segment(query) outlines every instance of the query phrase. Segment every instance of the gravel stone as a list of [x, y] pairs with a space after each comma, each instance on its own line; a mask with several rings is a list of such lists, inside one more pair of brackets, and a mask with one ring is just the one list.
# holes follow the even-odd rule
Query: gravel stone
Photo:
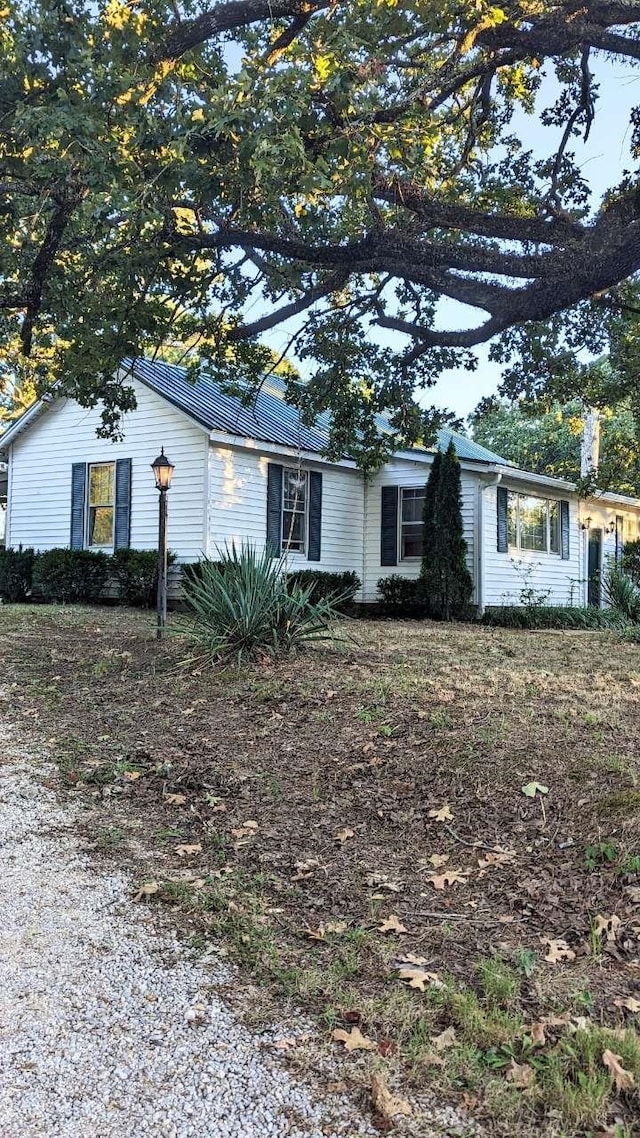
[[230, 977], [219, 964], [200, 966], [174, 936], [157, 934], [143, 906], [130, 903], [131, 884], [122, 873], [100, 874], [80, 850], [73, 830], [74, 808], [62, 808], [40, 779], [48, 769], [11, 750], [9, 739], [0, 735], [0, 881], [0, 1138], [340, 1138], [375, 1135], [369, 1119], [355, 1116], [347, 1098], [322, 1096], [321, 1088], [293, 1079], [264, 1048], [278, 1033], [245, 1030], [214, 990]]

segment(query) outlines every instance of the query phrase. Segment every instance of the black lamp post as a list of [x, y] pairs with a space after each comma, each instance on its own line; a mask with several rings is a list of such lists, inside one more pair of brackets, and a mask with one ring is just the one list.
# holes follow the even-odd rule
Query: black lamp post
[[159, 492], [159, 522], [157, 588], [157, 639], [162, 639], [165, 635], [167, 619], [167, 492], [170, 488], [173, 474], [175, 467], [165, 455], [163, 446], [161, 452], [152, 465], [156, 486]]

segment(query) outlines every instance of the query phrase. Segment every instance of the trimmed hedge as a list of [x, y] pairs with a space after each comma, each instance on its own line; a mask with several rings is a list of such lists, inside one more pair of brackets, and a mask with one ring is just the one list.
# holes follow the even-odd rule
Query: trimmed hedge
[[538, 606], [504, 606], [486, 609], [481, 622], [488, 626], [516, 629], [543, 630], [548, 629], [587, 630], [610, 629], [625, 629], [630, 627], [630, 621], [625, 615], [613, 609], [600, 609], [593, 607], [582, 608], [578, 607], [542, 605]]
[[361, 580], [354, 571], [338, 572], [330, 572], [318, 570], [302, 570], [288, 574], [287, 580], [291, 585], [295, 585], [305, 589], [311, 587], [309, 599], [312, 604], [317, 604], [322, 601], [334, 601], [339, 598], [338, 609], [342, 611], [352, 606], [354, 596], [361, 586]]
[[422, 579], [409, 579], [399, 574], [393, 574], [378, 580], [377, 586], [381, 601], [381, 606], [386, 615], [397, 617], [425, 618], [428, 614], [428, 604], [424, 592]]
[[[0, 549], [0, 599], [12, 603], [33, 599], [37, 601], [60, 603], [96, 603], [101, 600], [113, 600], [136, 607], [152, 607], [155, 603], [157, 584], [157, 550], [118, 550], [112, 556], [99, 551], [77, 550], [59, 548], [39, 553], [29, 550]], [[168, 553], [168, 566], [175, 562], [175, 554]]]
[[8, 603], [25, 602], [31, 590], [32, 578], [35, 553], [33, 549], [24, 549], [20, 548], [16, 550], [0, 548], [0, 599], [4, 602]]
[[32, 580], [32, 597], [48, 602], [69, 603], [90, 603], [98, 600], [109, 575], [109, 557], [101, 552], [60, 548], [37, 554], [34, 560]]

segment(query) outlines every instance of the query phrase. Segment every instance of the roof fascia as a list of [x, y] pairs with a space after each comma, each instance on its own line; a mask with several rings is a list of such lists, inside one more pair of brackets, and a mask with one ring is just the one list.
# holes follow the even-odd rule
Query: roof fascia
[[629, 506], [640, 510], [640, 499], [629, 496], [607, 491], [599, 492], [597, 491], [587, 497], [585, 501], [609, 503]]
[[12, 446], [16, 439], [38, 419], [48, 408], [54, 401], [54, 397], [50, 396], [39, 399], [26, 410], [0, 437], [0, 453], [5, 453]]
[[533, 485], [538, 485], [561, 490], [572, 493], [577, 493], [577, 488], [576, 484], [568, 481], [554, 478], [550, 476], [537, 474], [509, 466], [503, 466], [496, 464], [493, 469], [502, 471], [503, 480], [510, 480], [529, 483]]
[[307, 462], [316, 462], [323, 465], [357, 471], [357, 464], [352, 459], [343, 459], [339, 461], [332, 461], [322, 456], [319, 452], [289, 447], [282, 444], [266, 442], [253, 436], [241, 436], [218, 430], [211, 430], [208, 437], [212, 443], [260, 452], [297, 460], [301, 458]]

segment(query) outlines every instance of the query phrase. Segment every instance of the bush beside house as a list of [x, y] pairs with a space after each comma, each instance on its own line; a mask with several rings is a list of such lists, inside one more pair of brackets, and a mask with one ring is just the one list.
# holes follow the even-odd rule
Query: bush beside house
[[[37, 553], [33, 550], [0, 549], [0, 600], [9, 603], [23, 602], [30, 599], [50, 603], [95, 603], [101, 600], [114, 600], [137, 607], [151, 607], [155, 602], [157, 563], [157, 552], [153, 550], [120, 550], [111, 555], [95, 551], [60, 548]], [[175, 555], [169, 554], [169, 565], [175, 561]]]

